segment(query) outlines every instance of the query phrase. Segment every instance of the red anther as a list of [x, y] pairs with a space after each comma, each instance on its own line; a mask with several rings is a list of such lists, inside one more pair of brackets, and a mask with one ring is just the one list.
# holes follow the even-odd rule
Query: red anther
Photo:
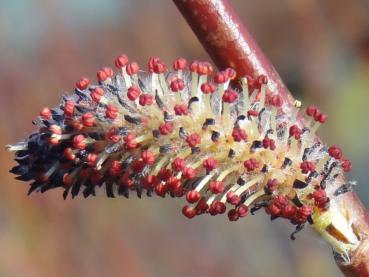
[[245, 161], [244, 162], [244, 167], [245, 167], [247, 171], [253, 171], [259, 167], [259, 163], [255, 158], [251, 158]]
[[317, 107], [313, 105], [309, 105], [306, 109], [306, 114], [311, 117], [314, 117], [317, 112], [318, 112], [318, 108]]
[[218, 200], [215, 200], [215, 202], [214, 200], [212, 204], [216, 207], [214, 207], [215, 209], [218, 213], [219, 214], [223, 214], [226, 210], [226, 205], [222, 202]]
[[250, 118], [252, 116], [255, 117], [259, 115], [258, 111], [254, 110], [249, 110], [247, 113]]
[[217, 72], [214, 77], [214, 82], [218, 84], [222, 84], [227, 82], [229, 79], [228, 74], [224, 71], [219, 71], [221, 72]]
[[224, 203], [217, 200], [216, 200], [212, 203], [214, 203], [215, 207], [219, 214], [223, 214], [226, 210], [226, 205]]
[[237, 76], [237, 75], [236, 71], [232, 68], [228, 68], [224, 70], [226, 71], [225, 72], [230, 80], [235, 80]]
[[135, 173], [143, 172], [141, 171], [144, 169], [145, 165], [141, 160], [134, 160], [133, 162], [132, 160], [131, 166], [131, 170]]
[[211, 157], [208, 158], [203, 161], [203, 166], [206, 170], [208, 172], [214, 170], [216, 167], [217, 169], [218, 164], [217, 160], [215, 158]]
[[109, 67], [104, 67], [100, 70], [103, 70], [108, 78], [109, 78], [113, 77], [114, 73], [113, 69]]
[[251, 157], [250, 161], [252, 164], [254, 168], [255, 169], [259, 167], [259, 163], [256, 159], [252, 158]]
[[315, 121], [319, 121], [318, 120], [322, 113], [321, 114], [320, 110], [317, 110], [314, 115], [314, 117], [313, 117]]
[[190, 203], [195, 203], [199, 200], [201, 196], [199, 192], [195, 190], [191, 190], [187, 192], [186, 196], [186, 200]]
[[165, 196], [167, 192], [167, 186], [163, 183], [162, 182], [156, 185], [154, 191], [155, 189], [155, 192], [158, 196], [165, 197]]
[[272, 194], [277, 189], [279, 184], [277, 179], [269, 179], [266, 184], [265, 189], [267, 193]]
[[292, 125], [289, 130], [289, 133], [290, 137], [294, 137], [297, 141], [298, 140], [300, 139], [302, 134], [302, 130], [296, 125]]
[[154, 73], [159, 74], [161, 74], [167, 71], [167, 67], [166, 67], [165, 63], [161, 62], [163, 61], [158, 61], [158, 62], [154, 64], [154, 68], [153, 69]]
[[116, 143], [120, 140], [120, 136], [118, 135], [117, 134], [117, 129], [114, 127], [113, 127], [109, 129], [105, 135], [106, 139], [110, 140], [115, 143]]
[[236, 195], [234, 191], [229, 191], [228, 193], [227, 191], [226, 197], [226, 201], [232, 205], [238, 205], [240, 203], [241, 199], [238, 195]]
[[182, 186], [181, 188], [181, 180], [177, 178], [172, 176], [172, 177], [169, 178], [169, 179], [166, 183], [168, 187], [169, 190], [173, 193], [175, 193], [181, 190]]
[[174, 159], [171, 164], [172, 169], [176, 171], [181, 171], [186, 167], [186, 163], [184, 159], [178, 157]]
[[77, 81], [75, 85], [77, 89], [81, 90], [85, 90], [89, 85], [89, 83], [90, 83], [88, 78], [84, 77], [83, 77]]
[[246, 132], [242, 129], [237, 127], [235, 127], [232, 132], [232, 136], [234, 140], [234, 141], [239, 142], [243, 140], [245, 141], [247, 140], [247, 136]]
[[157, 57], [151, 57], [149, 60], [148, 65], [148, 69], [150, 73], [154, 73], [159, 74], [164, 73], [167, 69], [166, 65]]
[[225, 188], [225, 186], [224, 182], [220, 181], [212, 181], [211, 183], [210, 181], [209, 188], [213, 194], [218, 194], [224, 192]]
[[67, 116], [72, 116], [74, 112], [75, 107], [75, 103], [73, 101], [69, 100], [67, 100], [64, 105], [63, 110], [64, 110], [64, 114]]
[[196, 211], [193, 207], [190, 207], [186, 205], [186, 206], [183, 207], [182, 211], [183, 215], [190, 219], [196, 216], [197, 212]]
[[346, 172], [350, 172], [352, 169], [352, 165], [351, 161], [347, 158], [346, 157], [342, 157], [341, 160], [341, 166], [345, 173]]
[[174, 193], [178, 191], [182, 188], [181, 185], [181, 180], [173, 176], [171, 176], [167, 179], [166, 183], [168, 190]]
[[198, 61], [194, 61], [190, 64], [190, 68], [189, 66], [191, 72], [198, 73], [198, 69], [200, 62]]
[[258, 76], [257, 80], [258, 84], [262, 85], [264, 84], [265, 86], [268, 82], [268, 80], [267, 76], [263, 75], [259, 75], [261, 76]]
[[209, 62], [204, 62], [205, 71], [206, 73], [204, 74], [208, 75], [212, 75], [214, 70], [213, 69], [213, 68]]
[[289, 202], [286, 196], [282, 195], [277, 195], [269, 204], [267, 208], [266, 207], [266, 212], [270, 214], [272, 217], [276, 217], [281, 215], [282, 210], [289, 205]]
[[120, 141], [121, 137], [117, 134], [112, 134], [114, 135], [109, 136], [109, 140], [110, 140], [114, 143], [116, 143]]
[[196, 146], [197, 145], [201, 143], [201, 139], [200, 135], [196, 133], [191, 133], [193, 134], [188, 135], [185, 140], [191, 148]]
[[81, 150], [85, 149], [86, 145], [86, 140], [84, 136], [85, 135], [80, 134], [73, 137], [73, 148]]
[[[124, 142], [128, 142], [136, 139], [136, 136], [132, 133], [128, 134], [128, 135], [124, 137]], [[114, 129], [116, 130], [115, 127]]]
[[239, 215], [237, 211], [235, 210], [237, 209], [231, 209], [230, 211], [229, 209], [228, 216], [229, 220], [232, 221], [237, 221], [239, 219]]
[[213, 73], [213, 69], [210, 63], [208, 62], [199, 62], [197, 70], [197, 73], [200, 75], [211, 75]]
[[173, 69], [177, 71], [178, 70], [185, 70], [187, 66], [187, 60], [183, 58], [179, 58], [175, 60], [173, 64]]
[[96, 166], [98, 156], [96, 154], [92, 153], [91, 153], [87, 155], [87, 161], [86, 161], [89, 166], [94, 167]]
[[329, 155], [334, 158], [338, 160], [340, 160], [342, 157], [342, 152], [340, 148], [336, 145], [332, 145], [334, 146], [331, 146], [328, 150]]
[[296, 213], [296, 207], [293, 205], [289, 204], [285, 206], [284, 206], [281, 211], [281, 215], [285, 218], [290, 219], [294, 218]]
[[102, 88], [98, 87], [97, 87], [93, 89], [90, 94], [92, 99], [95, 103], [99, 103], [101, 99], [101, 98], [104, 94], [104, 90]]
[[62, 130], [61, 127], [55, 124], [54, 124], [50, 126], [49, 129], [50, 132], [55, 135], [60, 135], [62, 134]]
[[197, 204], [195, 208], [197, 212], [197, 214], [205, 213], [208, 210], [209, 206], [207, 204], [207, 199], [205, 197], [201, 197]]
[[118, 176], [121, 172], [122, 167], [122, 163], [116, 160], [112, 162], [109, 169], [109, 172], [111, 176]]
[[309, 161], [305, 161], [300, 164], [301, 173], [306, 174], [310, 172], [314, 172], [315, 170], [315, 164], [313, 162]]
[[142, 151], [141, 156], [141, 158], [144, 164], [148, 165], [152, 165], [153, 164], [155, 160], [154, 155], [150, 150], [144, 150], [146, 151]]
[[150, 73], [154, 73], [154, 68], [156, 63], [160, 61], [161, 60], [157, 57], [150, 57], [150, 58], [147, 65], [148, 66], [148, 70]]
[[112, 120], [116, 119], [118, 116], [118, 108], [116, 106], [109, 104], [111, 105], [107, 105], [106, 108], [105, 113], [106, 117]]
[[40, 112], [41, 113], [39, 113], [42, 118], [46, 120], [50, 119], [52, 115], [51, 111], [48, 107], [44, 107]]
[[76, 158], [76, 156], [73, 151], [72, 148], [68, 147], [67, 149], [66, 147], [63, 153], [64, 157], [71, 161], [74, 161]]
[[262, 144], [265, 149], [269, 148], [270, 146], [270, 139], [266, 137], [266, 138], [263, 139]]
[[279, 207], [284, 207], [289, 204], [288, 198], [284, 195], [277, 195], [273, 200], [275, 204]]
[[174, 106], [174, 108], [175, 114], [180, 116], [181, 115], [188, 115], [189, 111], [187, 105], [185, 104], [178, 104]]
[[281, 208], [272, 201], [271, 201], [266, 209], [266, 212], [272, 216], [272, 217], [276, 217], [281, 215]]
[[270, 104], [278, 108], [282, 106], [282, 102], [283, 102], [282, 98], [278, 95], [273, 95], [270, 102], [272, 103]]
[[151, 94], [143, 93], [145, 94], [141, 94], [139, 98], [139, 104], [143, 106], [150, 105], [152, 105], [154, 100], [153, 96]]
[[328, 117], [326, 114], [322, 113], [318, 113], [315, 117], [314, 115], [314, 119], [319, 122], [323, 124], [324, 123], [325, 123]]
[[185, 86], [185, 84], [183, 80], [178, 78], [177, 78], [173, 80], [172, 80], [170, 84], [170, 87], [173, 92], [179, 92], [183, 90]]
[[169, 180], [172, 176], [172, 172], [171, 170], [166, 168], [161, 168], [157, 175], [157, 176], [161, 181], [165, 181], [165, 182]]
[[131, 76], [138, 73], [139, 71], [139, 66], [136, 62], [132, 62], [126, 65], [126, 70], [127, 74]]
[[82, 122], [85, 127], [90, 127], [94, 126], [95, 122], [95, 118], [93, 114], [89, 112], [85, 113], [82, 117]]
[[137, 146], [137, 142], [135, 142], [135, 138], [136, 138], [134, 134], [131, 133], [124, 137], [125, 146], [128, 150], [135, 149]]
[[168, 135], [168, 134], [172, 133], [175, 127], [173, 123], [171, 122], [166, 122], [164, 123], [159, 126], [159, 130], [160, 134], [164, 135]]
[[120, 180], [122, 186], [124, 186], [128, 188], [131, 188], [134, 184], [134, 180], [128, 176], [130, 175], [128, 174], [127, 173], [123, 175]]
[[265, 137], [262, 142], [263, 146], [265, 149], [270, 148], [270, 150], [275, 150], [276, 146], [276, 145], [274, 140], [267, 137]]
[[148, 190], [155, 188], [159, 183], [159, 181], [157, 177], [153, 175], [148, 175], [141, 179], [141, 183], [145, 189], [146, 188]]
[[141, 92], [139, 87], [137, 86], [132, 86], [128, 88], [127, 92], [127, 96], [129, 100], [134, 101], [140, 96]]
[[211, 204], [209, 208], [209, 213], [214, 216], [215, 215], [219, 214], [223, 214], [226, 210], [226, 205], [218, 200], [214, 200]]
[[193, 179], [196, 175], [196, 173], [194, 169], [190, 167], [184, 167], [182, 170], [182, 174], [184, 178], [189, 179]]
[[115, 61], [115, 66], [120, 69], [127, 65], [128, 61], [128, 59], [127, 55], [123, 54], [122, 54], [116, 58]]
[[200, 88], [201, 88], [201, 91], [205, 94], [213, 94], [215, 92], [216, 88], [214, 84], [210, 83], [203, 83]]
[[313, 192], [313, 196], [314, 200], [316, 206], [320, 208], [325, 208], [328, 202], [329, 202], [329, 198], [327, 196], [326, 191], [322, 189], [318, 189]]
[[296, 223], [297, 224], [301, 224], [307, 221], [308, 217], [312, 214], [313, 210], [309, 205], [304, 205], [302, 206], [297, 208], [296, 211], [295, 215], [294, 220]]
[[243, 217], [247, 216], [248, 212], [248, 206], [243, 204], [241, 204], [236, 210], [239, 216], [239, 217]]
[[216, 201], [213, 201], [210, 205], [208, 212], [211, 216], [214, 216], [218, 214], [217, 205], [218, 201], [214, 200]]
[[207, 71], [207, 69], [204, 63], [205, 62], [199, 62], [197, 68], [197, 73], [200, 75], [206, 75]]
[[106, 80], [108, 77], [106, 73], [103, 69], [99, 69], [101, 70], [97, 71], [97, 78], [99, 82], [103, 82], [106, 81]]

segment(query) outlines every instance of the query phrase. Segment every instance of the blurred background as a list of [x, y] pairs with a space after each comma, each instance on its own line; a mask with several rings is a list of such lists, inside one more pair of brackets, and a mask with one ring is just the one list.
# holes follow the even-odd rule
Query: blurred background
[[[229, 223], [225, 217], [199, 217], [189, 221], [181, 215], [182, 202], [170, 199], [108, 199], [103, 196], [92, 199], [62, 200], [61, 191], [53, 191], [46, 194], [26, 197], [27, 185], [14, 180], [8, 171], [14, 164], [12, 155], [0, 147], [0, 276], [244, 276], [341, 276], [333, 261], [330, 248], [310, 230], [300, 233], [296, 242], [288, 239], [294, 227], [279, 220], [271, 224], [264, 212], [236, 223]], [[171, 0], [0, 0], [0, 146], [19, 140], [33, 131], [31, 121], [43, 106], [55, 106], [64, 91], [71, 91], [76, 80], [84, 74], [94, 80], [96, 69], [106, 65], [112, 66], [114, 58], [121, 53], [127, 53], [129, 57], [145, 65], [150, 56], [157, 55], [168, 63], [180, 55], [188, 59], [209, 59]], [[232, 0], [234, 5], [265, 53], [271, 60], [294, 95], [307, 104], [316, 103], [330, 116], [326, 126], [319, 131], [326, 143], [341, 145], [346, 155], [352, 159], [354, 167], [350, 177], [358, 182], [357, 190], [365, 204], [369, 206], [368, 170], [369, 156], [368, 138], [369, 128], [369, 0], [257, 0]]]

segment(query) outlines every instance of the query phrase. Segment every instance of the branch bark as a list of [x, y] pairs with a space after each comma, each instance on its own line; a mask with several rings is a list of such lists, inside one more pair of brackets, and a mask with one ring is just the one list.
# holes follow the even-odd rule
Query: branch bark
[[[287, 109], [293, 105], [294, 99], [282, 81], [279, 75], [263, 53], [246, 28], [241, 22], [236, 13], [227, 0], [173, 0], [176, 5], [212, 59], [219, 69], [230, 67], [234, 68], [240, 76], [248, 75], [255, 76], [262, 74], [268, 76], [268, 89], [279, 94], [287, 105]], [[349, 224], [350, 229], [360, 241], [353, 251], [349, 252], [347, 257], [340, 255], [335, 255], [335, 259], [337, 264], [343, 273], [347, 276], [358, 276], [362, 277], [369, 276], [369, 215], [366, 209], [355, 192], [348, 192], [335, 198], [335, 203], [339, 206], [340, 213]], [[331, 236], [326, 231], [323, 237]], [[343, 184], [345, 180], [340, 181]]]

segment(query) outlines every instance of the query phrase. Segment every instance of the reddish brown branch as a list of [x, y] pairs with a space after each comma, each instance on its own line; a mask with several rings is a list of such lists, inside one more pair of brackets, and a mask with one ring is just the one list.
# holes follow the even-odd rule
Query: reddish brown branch
[[[233, 67], [240, 76], [249, 75], [253, 76], [263, 74], [267, 76], [269, 81], [269, 90], [279, 94], [287, 104], [292, 105], [294, 99], [282, 81], [279, 75], [260, 49], [246, 28], [241, 22], [233, 9], [226, 0], [173, 0], [202, 44], [217, 66], [221, 69], [228, 67]], [[367, 211], [357, 196], [354, 192], [350, 192], [343, 195], [339, 196], [338, 202], [341, 208], [352, 222], [354, 230], [360, 238], [360, 245], [354, 253], [351, 253], [351, 262], [347, 263], [337, 259], [337, 263], [346, 276], [369, 276], [369, 244], [367, 238], [369, 234], [369, 216]]]

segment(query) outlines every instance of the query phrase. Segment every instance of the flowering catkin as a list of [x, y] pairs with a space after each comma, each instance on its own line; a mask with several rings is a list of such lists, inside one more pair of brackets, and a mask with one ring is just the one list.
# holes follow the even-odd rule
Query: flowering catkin
[[[61, 105], [52, 109], [44, 108], [35, 122], [39, 130], [20, 143], [8, 146], [15, 154], [18, 165], [11, 170], [19, 180], [31, 181], [29, 193], [61, 187], [64, 191], [64, 199], [70, 194], [74, 197], [80, 193], [85, 197], [95, 194], [96, 188], [104, 188], [108, 197], [113, 197], [118, 194], [127, 197], [132, 190], [140, 197], [144, 193], [148, 196], [155, 194], [159, 196], [185, 197], [187, 202], [182, 211], [188, 219], [201, 214], [215, 215], [227, 213], [229, 220], [235, 221], [251, 212], [263, 207], [273, 220], [279, 216], [300, 227], [306, 222], [313, 223], [314, 213], [320, 213], [327, 209], [330, 201], [327, 192], [332, 184], [351, 168], [350, 160], [342, 156], [341, 150], [336, 146], [327, 147], [315, 138], [317, 127], [326, 121], [327, 116], [314, 106], [309, 106], [304, 115], [300, 114], [300, 104], [297, 100], [290, 114], [282, 114], [280, 107], [285, 104], [276, 93], [267, 89], [267, 78], [263, 76], [236, 76], [236, 72], [230, 68], [213, 74], [213, 68], [209, 63], [195, 61], [188, 65], [186, 59], [180, 58], [173, 63], [173, 70], [168, 70], [165, 64], [157, 58], [150, 58], [147, 72], [140, 71], [138, 63], [128, 61], [127, 56], [121, 55], [114, 62], [120, 73], [114, 75], [112, 68], [104, 67], [97, 72], [98, 84], [93, 86], [86, 77], [77, 81], [74, 94], [64, 96]], [[305, 116], [307, 124], [303, 126], [297, 120], [297, 116]]]

